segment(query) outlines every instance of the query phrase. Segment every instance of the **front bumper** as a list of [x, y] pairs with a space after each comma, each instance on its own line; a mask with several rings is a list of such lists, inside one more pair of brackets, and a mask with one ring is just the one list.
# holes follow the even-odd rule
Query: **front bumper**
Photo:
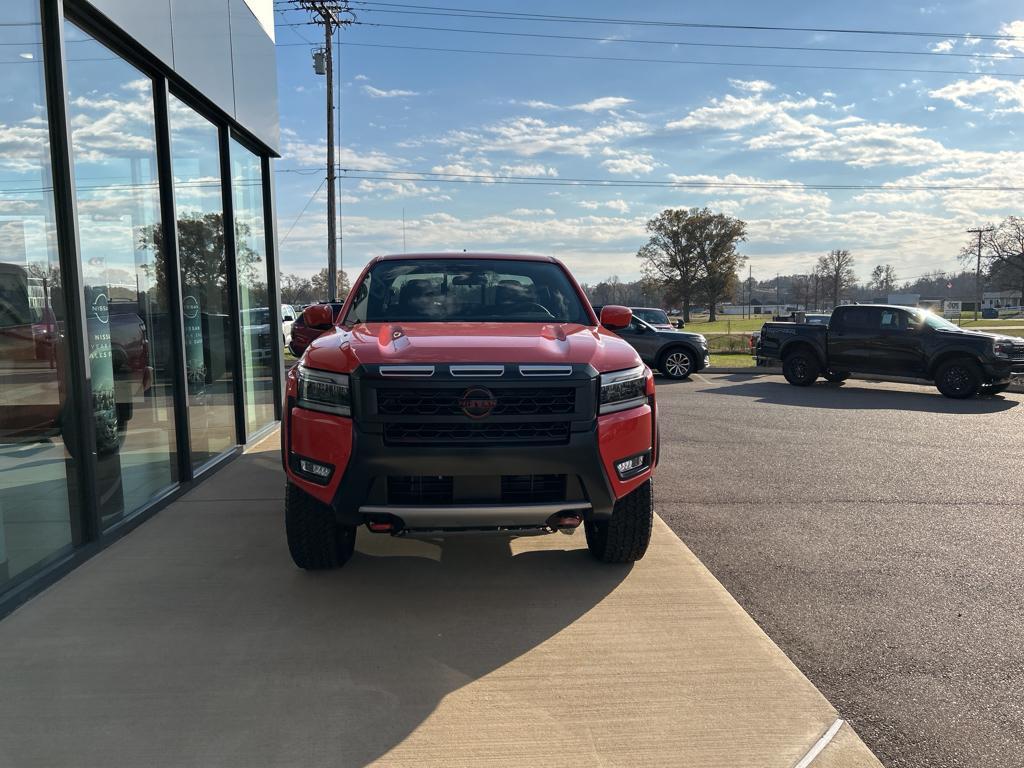
[[[289, 396], [284, 427], [284, 461], [289, 480], [314, 497], [331, 506], [340, 525], [353, 525], [386, 520], [399, 522], [398, 529], [423, 530], [544, 528], [552, 517], [565, 513], [589, 520], [609, 518], [616, 501], [648, 480], [655, 462], [655, 415], [653, 397], [638, 407], [597, 417], [594, 380], [590, 375], [564, 384], [577, 387], [577, 407], [565, 440], [554, 444], [516, 444], [511, 442], [465, 445], [454, 443], [426, 445], [397, 444], [386, 428], [395, 422], [378, 411], [376, 392], [383, 387], [397, 387], [401, 383], [353, 374], [353, 419], [298, 408]], [[514, 483], [542, 482], [553, 477], [564, 478], [564, 493], [553, 496], [514, 495], [506, 489]], [[421, 486], [444, 485], [446, 494], [441, 504], [429, 494], [399, 496], [394, 489], [398, 482]], [[617, 475], [616, 462], [641, 454], [649, 456], [646, 469], [623, 480]], [[300, 471], [300, 459], [308, 459], [332, 467], [330, 479], [318, 481]], [[433, 382], [420, 381], [410, 385], [422, 390]], [[452, 383], [440, 377], [434, 383], [441, 388]]]
[[986, 360], [982, 366], [983, 371], [987, 379], [987, 383], [994, 384], [1000, 384], [1015, 380], [1019, 381], [1024, 379], [1024, 361], [998, 360], [994, 361], [990, 360]]

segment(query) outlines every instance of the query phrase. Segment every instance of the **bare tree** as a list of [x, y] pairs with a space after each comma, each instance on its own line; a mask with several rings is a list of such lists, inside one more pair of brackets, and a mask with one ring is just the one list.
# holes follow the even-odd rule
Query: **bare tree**
[[878, 264], [872, 271], [868, 286], [869, 290], [875, 291], [886, 294], [892, 293], [895, 289], [898, 281], [896, 270], [891, 264]]
[[837, 306], [842, 298], [843, 293], [856, 286], [856, 276], [853, 269], [854, 259], [848, 250], [834, 249], [826, 255], [819, 258], [816, 270], [820, 275], [825, 296], [831, 298], [833, 307]]
[[[1006, 286], [1020, 287], [1024, 295], [1024, 217], [1009, 216], [989, 231], [982, 232], [982, 263], [991, 280], [995, 283]], [[973, 236], [969, 243], [962, 248], [959, 258], [966, 264], [973, 265], [977, 256], [977, 240]]]

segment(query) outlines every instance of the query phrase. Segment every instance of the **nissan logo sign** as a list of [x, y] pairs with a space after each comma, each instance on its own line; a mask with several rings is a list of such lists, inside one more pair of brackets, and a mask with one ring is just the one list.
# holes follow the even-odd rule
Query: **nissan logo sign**
[[491, 391], [482, 387], [473, 387], [466, 390], [457, 402], [467, 416], [474, 419], [488, 417], [497, 405], [497, 400]]

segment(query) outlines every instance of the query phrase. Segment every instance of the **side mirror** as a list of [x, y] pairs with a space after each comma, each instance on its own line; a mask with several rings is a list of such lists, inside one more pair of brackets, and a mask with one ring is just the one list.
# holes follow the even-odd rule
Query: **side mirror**
[[602, 308], [600, 319], [601, 325], [611, 331], [621, 330], [629, 326], [632, 319], [632, 312], [628, 307], [613, 305], [609, 305]]
[[329, 328], [333, 326], [334, 320], [331, 305], [326, 305], [317, 304], [307, 307], [303, 312], [303, 318], [307, 327], [318, 329]]

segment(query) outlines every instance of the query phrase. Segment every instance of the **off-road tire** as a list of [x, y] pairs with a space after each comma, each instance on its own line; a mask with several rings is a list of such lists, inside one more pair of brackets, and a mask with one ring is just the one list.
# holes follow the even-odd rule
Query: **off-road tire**
[[935, 374], [935, 383], [940, 392], [947, 397], [955, 399], [967, 399], [973, 397], [981, 390], [982, 376], [978, 367], [971, 359], [960, 358], [946, 362], [939, 366]]
[[605, 563], [630, 563], [640, 560], [646, 553], [650, 540], [653, 524], [653, 497], [652, 482], [650, 479], [626, 496], [616, 501], [611, 518], [585, 522], [585, 532], [589, 550], [594, 557]]
[[981, 387], [979, 394], [983, 396], [990, 396], [1002, 393], [1007, 390], [1010, 385], [1009, 381], [1004, 383], [995, 385], [986, 385]]
[[849, 378], [851, 374], [848, 372], [842, 372], [826, 371], [824, 374], [824, 378], [831, 383], [839, 383], [843, 382]]
[[661, 373], [669, 378], [680, 380], [686, 379], [696, 371], [697, 361], [693, 353], [684, 348], [677, 347], [668, 350], [663, 354], [658, 367]]
[[289, 551], [296, 566], [306, 570], [321, 570], [341, 567], [351, 558], [354, 548], [356, 530], [354, 526], [341, 526], [335, 521], [332, 509], [289, 482], [286, 487], [285, 524]]
[[822, 371], [820, 365], [814, 354], [808, 349], [797, 349], [787, 355], [783, 361], [783, 375], [789, 383], [795, 386], [810, 386], [816, 381]]

